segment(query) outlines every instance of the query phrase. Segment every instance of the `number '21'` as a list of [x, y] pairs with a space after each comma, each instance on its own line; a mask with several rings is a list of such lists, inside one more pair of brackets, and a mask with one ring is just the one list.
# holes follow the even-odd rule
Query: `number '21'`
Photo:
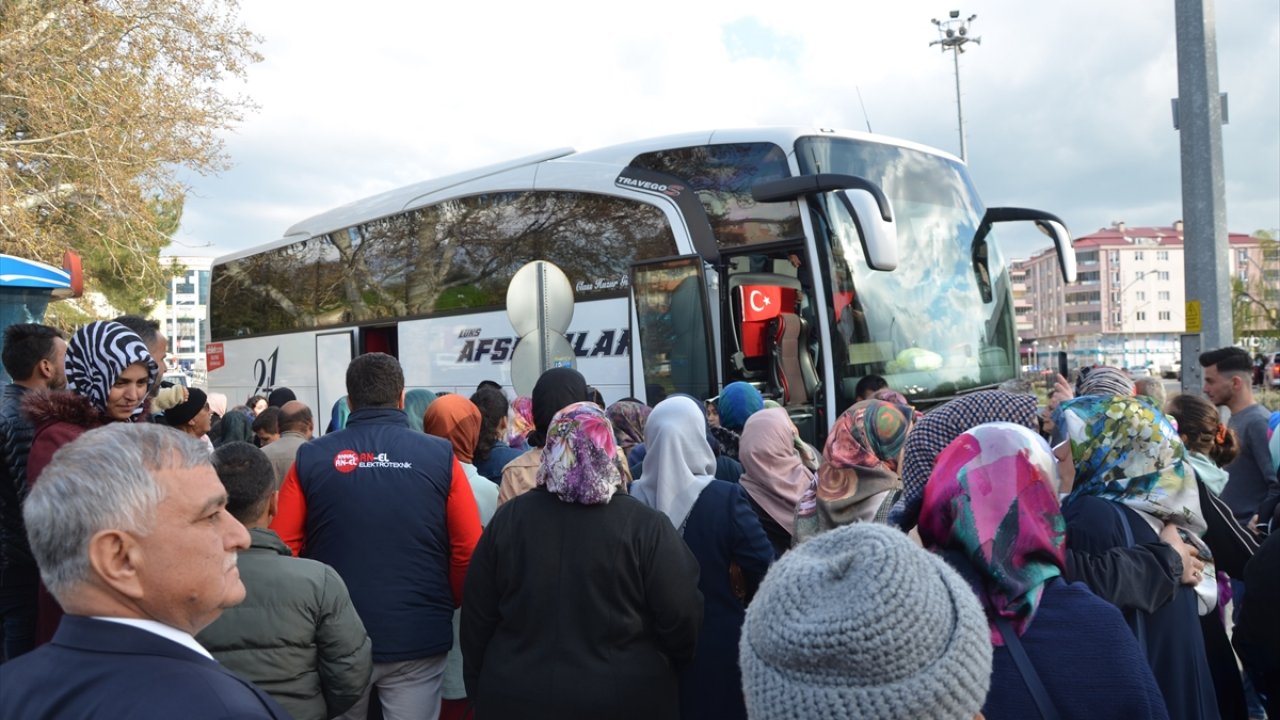
[[276, 381], [277, 360], [279, 348], [278, 347], [264, 360], [262, 357], [255, 360], [254, 370], [257, 386], [254, 392], [256, 394], [264, 390], [273, 389]]

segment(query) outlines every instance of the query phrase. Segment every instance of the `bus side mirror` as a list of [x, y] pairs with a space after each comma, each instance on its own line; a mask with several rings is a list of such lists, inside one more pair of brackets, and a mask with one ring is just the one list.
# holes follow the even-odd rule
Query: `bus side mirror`
[[896, 224], [888, 199], [882, 196], [878, 198], [866, 189], [853, 188], [836, 191], [838, 196], [856, 225], [860, 236], [864, 256], [870, 269], [880, 271], [894, 271], [898, 264], [898, 254]]
[[1065, 284], [1075, 283], [1077, 276], [1077, 266], [1071, 237], [1063, 221], [1055, 215], [1039, 210], [1011, 207], [993, 207], [986, 210], [973, 239], [973, 247], [976, 248], [984, 242], [993, 225], [1000, 223], [1027, 221], [1033, 222], [1038, 229], [1053, 240], [1059, 261], [1059, 266]]
[[1054, 219], [1050, 220], [1038, 220], [1035, 225], [1044, 233], [1053, 239], [1059, 260], [1060, 269], [1065, 284], [1073, 284], [1077, 279], [1077, 262], [1071, 237], [1066, 227], [1060, 220]]

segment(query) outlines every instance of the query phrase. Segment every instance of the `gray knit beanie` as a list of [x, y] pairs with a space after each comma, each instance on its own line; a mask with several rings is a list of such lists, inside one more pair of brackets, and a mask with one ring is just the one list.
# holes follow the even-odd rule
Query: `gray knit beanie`
[[826, 532], [788, 552], [771, 568], [748, 609], [740, 641], [739, 655], [748, 716], [751, 720], [877, 718], [972, 720], [983, 706], [991, 679], [992, 651], [988, 623], [971, 587], [942, 559], [915, 545], [901, 531], [878, 524], [857, 523]]

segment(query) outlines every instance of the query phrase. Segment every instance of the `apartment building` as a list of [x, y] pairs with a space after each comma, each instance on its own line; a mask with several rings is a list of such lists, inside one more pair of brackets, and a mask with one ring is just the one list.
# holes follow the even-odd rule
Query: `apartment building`
[[161, 329], [169, 339], [169, 366], [183, 369], [197, 384], [202, 384], [205, 371], [205, 346], [209, 339], [208, 309], [210, 273], [213, 257], [174, 257], [178, 263], [186, 268], [186, 272], [172, 279], [165, 298], [158, 301], [150, 317], [160, 322]]
[[[1051, 249], [1012, 264], [1011, 279], [1024, 357], [1038, 358], [1040, 364], [1047, 365], [1046, 354], [1067, 350], [1074, 366], [1098, 363], [1117, 366], [1167, 366], [1179, 358], [1179, 337], [1185, 330], [1185, 276], [1181, 220], [1168, 227], [1128, 227], [1122, 222], [1077, 239], [1074, 244], [1078, 267], [1078, 281], [1068, 287], [1062, 282], [1055, 254]], [[1244, 234], [1229, 233], [1229, 276], [1243, 282], [1260, 303], [1280, 311], [1280, 251], [1274, 243], [1266, 243]], [[1260, 311], [1253, 320], [1261, 331], [1272, 322]]]

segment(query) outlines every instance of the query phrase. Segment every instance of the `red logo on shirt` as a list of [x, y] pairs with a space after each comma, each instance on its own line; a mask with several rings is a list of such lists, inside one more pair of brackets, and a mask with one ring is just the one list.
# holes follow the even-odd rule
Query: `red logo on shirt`
[[352, 450], [342, 450], [334, 457], [334, 467], [338, 472], [345, 473], [353, 472], [359, 466], [360, 460], [359, 454]]

